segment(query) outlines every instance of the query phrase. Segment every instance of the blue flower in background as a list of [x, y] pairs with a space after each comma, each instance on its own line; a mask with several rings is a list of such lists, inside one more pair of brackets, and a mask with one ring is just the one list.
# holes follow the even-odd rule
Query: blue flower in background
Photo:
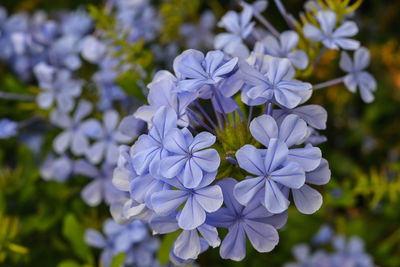
[[281, 59], [268, 56], [264, 56], [261, 63], [263, 67], [259, 70], [252, 67], [245, 62], [239, 63], [239, 69], [242, 74], [242, 77], [245, 83], [251, 87], [241, 93], [247, 95], [244, 97], [254, 101], [248, 103], [252, 105], [259, 105], [269, 101], [273, 101], [280, 105], [289, 108], [294, 108], [302, 101], [302, 92], [310, 90], [312, 88], [311, 84], [294, 80], [293, 79], [295, 73], [290, 61], [287, 59]]
[[[120, 74], [117, 68], [118, 64], [118, 60], [107, 56], [99, 62], [99, 70], [92, 76], [92, 80], [96, 83], [99, 91], [100, 99], [97, 105], [100, 110], [105, 110], [113, 108], [114, 101], [121, 101], [127, 99], [127, 96], [122, 89], [116, 82], [116, 80]], [[92, 49], [90, 53], [94, 53]]]
[[195, 188], [200, 184], [205, 174], [217, 171], [220, 163], [220, 159], [218, 153], [215, 149], [205, 149], [215, 143], [216, 137], [208, 132], [202, 132], [193, 137], [189, 130], [185, 128], [181, 130], [176, 129], [169, 132], [165, 139], [164, 144], [165, 149], [169, 151], [171, 154], [164, 158], [160, 170], [163, 177], [170, 178], [177, 177], [186, 188]]
[[122, 198], [126, 198], [127, 194], [119, 190], [113, 185], [112, 181], [113, 173], [115, 166], [105, 163], [101, 166], [101, 170], [99, 170], [94, 166], [87, 163], [83, 163], [85, 164], [82, 168], [76, 167], [76, 174], [80, 174], [86, 177], [94, 180], [88, 184], [83, 188], [81, 192], [81, 196], [84, 202], [91, 207], [98, 206], [103, 200], [106, 204], [110, 205]]
[[215, 179], [216, 172], [212, 173], [206, 174], [199, 185], [194, 188], [187, 188], [177, 180], [173, 180], [167, 181], [178, 190], [164, 190], [159, 192], [153, 193], [151, 197], [152, 207], [158, 215], [170, 215], [176, 213], [181, 205], [184, 204], [183, 208], [177, 215], [177, 219], [179, 227], [185, 230], [192, 230], [202, 225], [206, 219], [206, 212], [215, 212], [220, 208], [223, 202], [223, 197], [221, 189], [218, 185], [210, 185]]
[[329, 243], [333, 246], [334, 250], [332, 253], [319, 248], [316, 252], [312, 253], [310, 247], [305, 244], [296, 245], [292, 250], [292, 252], [297, 262], [292, 262], [284, 264], [284, 267], [322, 266], [338, 266], [361, 267], [370, 267], [375, 266], [371, 256], [364, 251], [364, 243], [362, 239], [356, 236], [353, 236], [346, 240], [345, 236], [341, 235], [332, 236], [333, 232], [330, 228], [325, 225], [323, 225], [318, 232], [317, 235], [323, 234], [324, 243], [318, 243], [319, 245]]
[[55, 103], [60, 110], [64, 112], [68, 112], [72, 110], [74, 106], [74, 99], [80, 95], [82, 90], [82, 85], [80, 81], [73, 79], [70, 71], [63, 69], [56, 69], [50, 66], [45, 63], [40, 63], [34, 67], [34, 72], [39, 82], [39, 86], [43, 91], [37, 95], [37, 103], [41, 109], [49, 109]]
[[72, 71], [75, 71], [81, 67], [82, 62], [79, 56], [79, 48], [81, 40], [78, 36], [72, 35], [64, 35], [56, 40], [50, 47], [49, 56], [49, 60], [52, 65], [61, 68], [66, 68]]
[[202, 52], [192, 49], [185, 51], [175, 59], [174, 64], [175, 73], [180, 79], [177, 86], [180, 91], [197, 92], [203, 85], [214, 85], [221, 81], [225, 75], [231, 72], [235, 67], [238, 61], [237, 57], [229, 60], [225, 60], [225, 54], [220, 51], [211, 51], [207, 53], [205, 57]]
[[67, 114], [57, 109], [52, 111], [50, 115], [50, 121], [55, 125], [63, 129], [63, 132], [56, 137], [53, 142], [53, 147], [56, 152], [60, 154], [64, 153], [70, 146], [73, 155], [81, 156], [85, 154], [89, 148], [89, 142], [88, 137], [95, 137], [101, 129], [97, 120], [92, 118], [82, 122], [82, 120], [90, 114], [92, 110], [92, 106], [90, 102], [82, 100], [78, 104], [75, 112], [72, 118]]
[[294, 31], [286, 31], [282, 33], [281, 32], [279, 40], [272, 35], [268, 35], [260, 42], [256, 43], [254, 50], [255, 53], [265, 54], [280, 58], [285, 58], [289, 59], [295, 68], [301, 69], [305, 69], [308, 64], [308, 56], [304, 51], [300, 50], [294, 50], [298, 44], [299, 40], [298, 34]]
[[8, 119], [0, 119], [0, 139], [7, 139], [11, 137], [16, 135], [18, 132], [18, 127], [19, 127], [17, 122], [12, 121]]
[[95, 135], [96, 141], [86, 152], [86, 156], [90, 162], [95, 164], [99, 163], [104, 156], [106, 162], [110, 164], [116, 164], [118, 157], [118, 144], [127, 143], [132, 141], [132, 138], [122, 133], [116, 128], [119, 123], [119, 115], [117, 111], [113, 110], [107, 110], [103, 115], [103, 122], [104, 126], [102, 128], [100, 125], [92, 126], [100, 129]]
[[318, 42], [322, 42], [324, 46], [330, 49], [336, 49], [336, 50], [340, 48], [348, 50], [354, 50], [358, 49], [360, 45], [359, 41], [348, 38], [358, 34], [358, 27], [354, 22], [350, 21], [346, 21], [337, 28], [336, 29], [337, 19], [337, 15], [332, 11], [319, 11], [316, 16], [318, 22], [321, 28], [321, 30], [315, 26], [311, 24], [307, 24], [303, 26], [303, 32], [306, 37], [311, 40]]
[[96, 230], [92, 229], [87, 229], [85, 232], [85, 242], [91, 246], [102, 250], [100, 258], [100, 262], [106, 267], [110, 266], [114, 256], [120, 253], [126, 253], [123, 266], [129, 266], [133, 264], [136, 266], [156, 266], [158, 265], [155, 253], [159, 247], [159, 241], [155, 238], [151, 237], [145, 224], [140, 221], [136, 221], [126, 225], [120, 225], [108, 218], [103, 225], [104, 236]]
[[81, 51], [82, 57], [91, 63], [99, 63], [104, 57], [106, 53], [107, 49], [106, 45], [95, 37], [93, 36], [86, 36], [82, 41], [81, 47]]
[[66, 155], [63, 155], [57, 158], [53, 156], [48, 157], [40, 166], [40, 173], [41, 177], [45, 180], [54, 180], [61, 183], [65, 182], [74, 172], [75, 168], [75, 161]]
[[72, 12], [65, 15], [61, 23], [61, 29], [63, 34], [66, 35], [70, 35], [75, 36], [78, 38], [80, 38], [87, 34], [91, 29], [92, 27], [92, 18], [86, 12], [79, 10], [78, 11]]
[[213, 30], [215, 26], [216, 17], [212, 11], [204, 11], [201, 15], [197, 24], [191, 24], [185, 23], [180, 26], [179, 31], [181, 35], [185, 37], [186, 43], [186, 47], [189, 47], [193, 49], [198, 49], [205, 48], [209, 49], [213, 47], [214, 37]]
[[368, 66], [370, 62], [370, 53], [367, 48], [361, 47], [355, 51], [354, 56], [354, 61], [352, 61], [348, 54], [343, 51], [341, 55], [340, 64], [340, 68], [344, 71], [349, 73], [344, 77], [344, 82], [349, 91], [355, 93], [358, 86], [360, 93], [361, 97], [364, 102], [369, 103], [373, 101], [374, 97], [372, 93], [376, 90], [377, 86], [376, 81], [372, 75], [365, 70]]
[[253, 11], [250, 6], [246, 5], [241, 13], [239, 14], [233, 11], [229, 11], [223, 16], [217, 26], [227, 29], [228, 33], [221, 33], [216, 36], [214, 42], [214, 46], [216, 49], [220, 49], [229, 54], [234, 56], [238, 56], [242, 58], [246, 58], [249, 54], [249, 51], [247, 47], [243, 42], [252, 32], [255, 25], [255, 23], [251, 22]]
[[238, 182], [232, 178], [227, 178], [218, 183], [222, 188], [224, 201], [226, 208], [221, 208], [216, 212], [210, 214], [207, 218], [207, 223], [216, 227], [228, 228], [229, 231], [221, 245], [220, 252], [221, 257], [225, 259], [231, 259], [236, 261], [240, 261], [246, 256], [246, 234], [255, 249], [260, 252], [270, 252], [278, 243], [279, 238], [278, 233], [275, 228], [281, 228], [286, 223], [287, 217], [287, 213], [275, 215], [269, 213], [258, 201], [252, 201], [246, 206], [241, 205], [235, 198], [233, 194], [234, 187]]
[[370, 267], [374, 266], [371, 256], [364, 252], [364, 244], [363, 240], [356, 236], [351, 236], [346, 242], [346, 238], [342, 235], [338, 235], [333, 238], [332, 243], [336, 251], [332, 255], [332, 266], [355, 266]]

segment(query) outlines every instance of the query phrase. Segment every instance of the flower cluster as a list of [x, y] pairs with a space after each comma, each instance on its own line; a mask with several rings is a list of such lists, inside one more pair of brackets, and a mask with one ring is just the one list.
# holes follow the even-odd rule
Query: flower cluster
[[[325, 87], [320, 85], [315, 86], [298, 78], [296, 70], [302, 70], [311, 67], [306, 53], [299, 48], [299, 34], [292, 30], [276, 34], [276, 30], [267, 24], [268, 33], [262, 39], [251, 18], [261, 19], [259, 11], [267, 6], [261, 1], [253, 5], [243, 4], [244, 10], [240, 15], [230, 10], [218, 24], [230, 31], [216, 36], [215, 43], [216, 50], [204, 53], [193, 49], [186, 50], [175, 58], [173, 65], [174, 73], [164, 70], [157, 72], [149, 85], [148, 104], [139, 108], [133, 116], [148, 123], [148, 132], [140, 136], [132, 147], [120, 146], [120, 157], [113, 178], [114, 186], [129, 193], [129, 197], [111, 206], [112, 217], [122, 224], [137, 219], [147, 221], [155, 233], [164, 234], [179, 231], [179, 236], [171, 247], [170, 260], [184, 264], [192, 262], [207, 248], [220, 246], [220, 256], [225, 259], [242, 260], [246, 253], [246, 236], [258, 252], [270, 252], [278, 243], [279, 238], [277, 230], [285, 225], [290, 204], [290, 191], [296, 208], [303, 214], [312, 214], [322, 206], [322, 195], [312, 186], [326, 184], [330, 178], [329, 166], [317, 145], [326, 139], [317, 132], [326, 128], [327, 112], [320, 105], [306, 104], [315, 89]], [[337, 20], [334, 11], [323, 10], [316, 14], [316, 20], [321, 26], [308, 24], [304, 25], [304, 34], [309, 41], [318, 42], [329, 49], [358, 49], [359, 43], [348, 38], [358, 32], [354, 22], [344, 22], [336, 29]], [[344, 51], [340, 66], [350, 74], [339, 80], [354, 89], [359, 83], [365, 101], [366, 91], [371, 91], [359, 77], [368, 63], [368, 59], [362, 50], [357, 50], [355, 68]], [[228, 233], [221, 242], [218, 232], [219, 227], [228, 228]]]
[[292, 250], [296, 262], [291, 262], [284, 265], [285, 267], [316, 266], [328, 266], [370, 267], [374, 266], [371, 256], [364, 251], [364, 243], [362, 239], [356, 236], [353, 236], [346, 240], [345, 236], [341, 235], [337, 235], [333, 236], [333, 232], [331, 228], [326, 225], [322, 227], [314, 237], [313, 240], [316, 245], [326, 244], [331, 243], [334, 249], [334, 252], [328, 252], [322, 249], [317, 250], [312, 254], [310, 248], [307, 244], [300, 244], [295, 246]]

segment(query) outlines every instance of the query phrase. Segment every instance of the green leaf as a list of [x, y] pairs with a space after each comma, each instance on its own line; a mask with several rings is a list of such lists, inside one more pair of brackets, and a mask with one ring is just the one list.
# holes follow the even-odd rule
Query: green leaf
[[162, 240], [161, 245], [158, 252], [158, 259], [161, 265], [166, 264], [167, 264], [169, 260], [169, 254], [172, 246], [176, 239], [180, 233], [180, 231], [175, 231], [177, 232], [170, 233], [165, 235]]
[[59, 267], [80, 267], [81, 265], [76, 262], [77, 261], [70, 260], [66, 260], [61, 262], [56, 266]]
[[62, 232], [64, 236], [70, 243], [76, 255], [86, 262], [89, 260], [90, 251], [89, 248], [84, 241], [84, 230], [80, 225], [76, 218], [73, 214], [69, 213], [64, 218]]
[[113, 257], [113, 259], [111, 263], [110, 267], [118, 267], [122, 266], [123, 263], [125, 259], [125, 255], [124, 253], [120, 253]]

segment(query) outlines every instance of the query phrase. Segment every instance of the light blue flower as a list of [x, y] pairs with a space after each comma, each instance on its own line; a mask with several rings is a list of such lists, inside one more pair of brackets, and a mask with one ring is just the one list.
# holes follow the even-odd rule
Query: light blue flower
[[[262, 57], [261, 61], [258, 61], [260, 65], [252, 67], [244, 61], [239, 63], [239, 68], [244, 82], [250, 87], [242, 91], [242, 99], [251, 105], [259, 105], [268, 101], [272, 101], [287, 108], [293, 108], [301, 103], [303, 94], [312, 88], [311, 84], [294, 80], [293, 79], [295, 73], [290, 61], [287, 59], [274, 58], [267, 55]], [[250, 99], [252, 101], [246, 101], [246, 99]]]
[[290, 148], [293, 146], [301, 144], [305, 139], [308, 130], [306, 122], [296, 115], [291, 114], [284, 118], [279, 127], [274, 118], [268, 115], [263, 115], [256, 118], [250, 123], [250, 131], [255, 139], [266, 147], [270, 144], [270, 140], [274, 138], [279, 140], [285, 144], [288, 149], [287, 160], [298, 163], [304, 171], [311, 171], [315, 169], [320, 165], [321, 157], [321, 152], [319, 148], [310, 146], [307, 146], [303, 148]]
[[78, 37], [76, 38], [80, 38], [87, 34], [90, 30], [92, 26], [92, 19], [86, 12], [79, 10], [77, 11], [66, 14], [62, 20], [61, 24], [61, 28], [63, 35], [72, 35]]
[[233, 11], [229, 11], [223, 16], [217, 26], [227, 29], [228, 33], [221, 33], [216, 36], [214, 42], [214, 46], [216, 49], [220, 49], [227, 53], [231, 55], [240, 57], [245, 58], [249, 55], [249, 51], [247, 47], [243, 42], [252, 32], [255, 25], [251, 20], [253, 13], [251, 6], [245, 5], [243, 11], [239, 14]]
[[113, 108], [113, 101], [119, 101], [126, 100], [127, 96], [122, 89], [116, 82], [116, 80], [120, 74], [117, 68], [118, 64], [118, 60], [107, 56], [99, 62], [99, 70], [92, 76], [92, 80], [95, 82], [97, 87], [99, 91], [100, 99], [98, 102], [97, 107], [101, 110], [105, 110]]
[[334, 237], [332, 242], [336, 252], [332, 254], [332, 266], [355, 266], [370, 267], [374, 266], [371, 256], [364, 252], [364, 243], [362, 239], [356, 236], [352, 236], [347, 240], [343, 235], [339, 235]]
[[96, 141], [86, 152], [86, 156], [90, 162], [96, 164], [100, 162], [104, 157], [106, 162], [110, 164], [116, 164], [118, 157], [118, 145], [130, 142], [133, 140], [131, 137], [124, 134], [120, 132], [117, 128], [119, 121], [119, 115], [117, 111], [113, 110], [107, 110], [103, 115], [103, 127], [97, 124], [95, 127], [100, 130], [95, 133]]
[[281, 228], [286, 223], [287, 217], [287, 213], [274, 215], [270, 213], [257, 201], [252, 201], [246, 206], [241, 205], [235, 198], [233, 194], [234, 187], [238, 183], [234, 178], [226, 178], [218, 184], [222, 187], [224, 202], [227, 208], [222, 208], [215, 212], [210, 214], [207, 218], [207, 223], [217, 227], [228, 228], [229, 232], [225, 237], [221, 245], [220, 252], [221, 257], [225, 259], [231, 259], [236, 261], [240, 261], [246, 256], [246, 236], [249, 238], [250, 242], [257, 251], [262, 252], [270, 252], [278, 243], [279, 238], [278, 233], [275, 228]]
[[0, 122], [0, 139], [7, 139], [11, 137], [16, 135], [18, 131], [18, 127], [19, 127], [17, 122], [12, 121], [8, 119], [1, 119]]
[[202, 132], [193, 137], [189, 130], [185, 128], [181, 130], [176, 129], [169, 132], [165, 139], [164, 144], [165, 149], [171, 153], [163, 159], [160, 169], [163, 176], [170, 179], [177, 177], [186, 188], [195, 188], [200, 184], [205, 174], [217, 171], [220, 163], [220, 158], [217, 151], [215, 149], [205, 148], [209, 147], [215, 143], [216, 137], [208, 132]]
[[221, 81], [224, 77], [234, 69], [238, 61], [237, 57], [229, 60], [225, 60], [225, 54], [220, 51], [209, 51], [206, 56], [202, 52], [191, 49], [185, 51], [174, 60], [174, 69], [176, 74], [179, 79], [177, 86], [180, 91], [195, 92], [205, 85], [214, 85]]
[[125, 253], [125, 259], [122, 266], [130, 266], [133, 264], [136, 266], [157, 266], [156, 252], [159, 247], [159, 241], [155, 238], [150, 236], [146, 225], [139, 221], [135, 221], [126, 225], [120, 225], [108, 218], [103, 225], [104, 237], [99, 231], [92, 229], [86, 229], [84, 238], [87, 244], [91, 246], [102, 250], [100, 261], [105, 267], [109, 267], [113, 259], [113, 257], [120, 253]]
[[53, 142], [53, 148], [57, 153], [62, 154], [70, 147], [73, 154], [79, 156], [84, 155], [89, 148], [89, 142], [88, 137], [94, 137], [100, 130], [98, 121], [94, 119], [89, 119], [82, 122], [82, 120], [90, 114], [92, 110], [92, 104], [82, 99], [78, 104], [75, 112], [72, 118], [67, 114], [57, 109], [53, 110], [50, 115], [50, 121], [55, 125], [63, 129], [63, 132], [56, 137]]
[[185, 38], [186, 43], [186, 47], [189, 47], [195, 49], [208, 48], [208, 49], [212, 48], [214, 40], [214, 36], [213, 31], [215, 24], [216, 19], [214, 13], [211, 11], [204, 11], [201, 15], [197, 24], [191, 24], [185, 23], [180, 26], [179, 31], [181, 35]]
[[202, 225], [206, 219], [206, 212], [215, 212], [220, 208], [223, 202], [223, 197], [221, 189], [218, 185], [210, 185], [215, 179], [216, 172], [212, 173], [206, 174], [199, 185], [194, 188], [187, 188], [177, 180], [172, 179], [167, 182], [178, 190], [165, 190], [153, 193], [151, 197], [152, 206], [155, 212], [159, 215], [164, 216], [173, 214], [177, 212], [179, 207], [184, 204], [183, 208], [177, 213], [177, 219], [179, 227], [185, 230], [192, 230]]
[[62, 183], [64, 182], [73, 174], [75, 162], [71, 158], [66, 155], [63, 155], [57, 158], [53, 156], [48, 157], [41, 165], [39, 171], [40, 169], [40, 174], [43, 179], [47, 181], [52, 180]]
[[[190, 263], [197, 259], [198, 255], [208, 249], [209, 246], [216, 248], [220, 245], [220, 240], [218, 236], [218, 232], [216, 228], [206, 223], [205, 223], [195, 229], [182, 231], [174, 243], [170, 253], [170, 258], [172, 262], [181, 264]], [[179, 226], [175, 216], [154, 216], [150, 221], [150, 226], [155, 234], [165, 234], [179, 230]]]
[[115, 187], [112, 182], [113, 172], [115, 166], [105, 163], [101, 166], [101, 170], [99, 170], [95, 167], [88, 168], [88, 164], [85, 164], [85, 168], [76, 168], [75, 173], [83, 175], [94, 180], [88, 184], [83, 188], [81, 192], [81, 196], [84, 202], [91, 207], [98, 206], [103, 200], [106, 204], [110, 205], [122, 198], [126, 198], [127, 196], [126, 192], [122, 192]]
[[239, 203], [246, 206], [255, 199], [260, 203], [264, 205], [269, 212], [276, 214], [284, 212], [288, 207], [290, 202], [280, 188], [281, 186], [298, 189], [305, 183], [305, 174], [303, 169], [298, 163], [291, 161], [287, 161], [289, 151], [285, 143], [275, 138], [270, 138], [267, 151], [259, 150], [251, 145], [245, 145], [236, 152], [236, 156], [239, 166], [256, 177], [249, 176], [244, 180], [235, 185], [234, 194]]
[[327, 10], [317, 12], [316, 18], [319, 24], [320, 29], [315, 26], [311, 24], [307, 24], [303, 26], [303, 32], [306, 37], [311, 40], [318, 42], [322, 42], [324, 46], [330, 49], [336, 49], [336, 50], [340, 48], [348, 50], [355, 50], [359, 48], [360, 44], [358, 41], [348, 38], [358, 34], [358, 27], [354, 22], [350, 21], [346, 21], [341, 24], [338, 28], [336, 28], [337, 20], [337, 16], [335, 12]]
[[54, 103], [56, 103], [57, 107], [64, 112], [68, 112], [72, 110], [74, 106], [74, 99], [78, 97], [81, 93], [82, 89], [82, 85], [80, 81], [73, 79], [70, 71], [63, 69], [56, 69], [50, 66], [45, 63], [40, 63], [34, 67], [34, 72], [39, 82], [39, 86], [43, 91], [37, 95], [37, 103], [41, 109], [48, 109], [53, 106]]
[[281, 58], [286, 58], [290, 60], [293, 66], [299, 69], [305, 69], [308, 64], [308, 59], [307, 55], [304, 51], [300, 50], [294, 50], [298, 44], [299, 38], [298, 34], [294, 31], [286, 31], [282, 33], [281, 32], [279, 40], [272, 35], [268, 35], [260, 42], [256, 43], [254, 50], [254, 52], [258, 53], [272, 55], [270, 56]]
[[61, 68], [66, 68], [72, 71], [75, 71], [81, 67], [82, 62], [79, 56], [79, 47], [81, 39], [77, 36], [73, 35], [64, 35], [59, 38], [51, 45], [49, 53], [49, 59], [52, 65]]
[[322, 195], [315, 189], [307, 184], [319, 185], [323, 185], [329, 182], [331, 174], [327, 160], [321, 159], [320, 165], [314, 170], [310, 172], [306, 172], [306, 177], [305, 184], [301, 188], [297, 189], [292, 189], [293, 198], [297, 209], [304, 214], [311, 214], [317, 211], [322, 206], [323, 200]]
[[352, 61], [348, 54], [343, 51], [341, 55], [340, 64], [340, 68], [344, 71], [348, 73], [344, 78], [344, 82], [349, 91], [355, 93], [358, 86], [360, 93], [361, 97], [364, 102], [369, 103], [373, 101], [374, 97], [372, 93], [376, 90], [377, 86], [376, 81], [372, 75], [365, 70], [368, 66], [370, 62], [370, 53], [368, 49], [361, 47], [355, 51], [354, 56], [354, 61]]
[[186, 109], [191, 102], [197, 98], [196, 93], [184, 92], [178, 92], [176, 85], [178, 81], [174, 75], [167, 71], [158, 71], [155, 75], [151, 83], [148, 84], [149, 92], [147, 98], [149, 105], [144, 105], [138, 108], [134, 115], [136, 118], [144, 120], [151, 125], [151, 120], [158, 109], [163, 106], [172, 108], [176, 113], [178, 117], [177, 125], [185, 127], [189, 125], [189, 120]]
[[91, 63], [99, 63], [101, 59], [105, 56], [107, 49], [106, 45], [95, 37], [93, 36], [86, 36], [82, 41], [81, 47], [81, 51], [82, 57]]
[[153, 176], [159, 176], [160, 161], [168, 155], [168, 151], [164, 147], [164, 141], [169, 131], [176, 128], [177, 124], [177, 117], [175, 112], [173, 109], [163, 106], [158, 109], [152, 120], [152, 126], [148, 134], [141, 135], [135, 143], [136, 153], [132, 157], [132, 163], [135, 170], [138, 175], [142, 175], [148, 172]]

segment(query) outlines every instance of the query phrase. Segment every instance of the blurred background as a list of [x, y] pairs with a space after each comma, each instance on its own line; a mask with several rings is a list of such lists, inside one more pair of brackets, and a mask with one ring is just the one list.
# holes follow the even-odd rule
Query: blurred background
[[[329, 140], [320, 147], [329, 162], [332, 173], [331, 182], [320, 188], [325, 199], [322, 208], [313, 215], [305, 215], [290, 209], [288, 224], [280, 232], [280, 244], [271, 252], [262, 254], [250, 249], [242, 262], [225, 261], [221, 259], [217, 249], [211, 249], [199, 257], [199, 266], [280, 266], [292, 258], [292, 247], [299, 243], [308, 243], [322, 225], [327, 224], [334, 228], [336, 232], [348, 236], [357, 235], [365, 241], [365, 249], [379, 266], [400, 266], [400, 52], [400, 1], [382, 1], [364, 0], [354, 18], [360, 28], [358, 40], [371, 51], [370, 71], [376, 78], [378, 85], [374, 103], [364, 104], [360, 97], [349, 92], [341, 85], [317, 91], [310, 101], [321, 105], [328, 110], [328, 127], [323, 133]], [[83, 241], [83, 233], [86, 228], [101, 228], [104, 218], [109, 217], [108, 207], [104, 205], [94, 208], [86, 206], [80, 198], [80, 191], [87, 181], [82, 178], [72, 179], [64, 183], [43, 180], [40, 176], [38, 166], [51, 146], [54, 133], [48, 132], [39, 151], [33, 152], [29, 147], [31, 138], [23, 129], [18, 137], [0, 141], [0, 266], [58, 266], [62, 267], [77, 266], [97, 266], [98, 250], [91, 249]], [[195, 0], [161, 0], [152, 2], [164, 16], [162, 43], [179, 42], [177, 26], [185, 22], [198, 22], [200, 12], [210, 8], [219, 19], [228, 9], [238, 9], [233, 1]], [[22, 11], [32, 13], [37, 10], [43, 10], [49, 13], [67, 10], [86, 9], [88, 5], [101, 6], [104, 1], [84, 0], [2, 0], [0, 4], [11, 14]], [[15, 93], [35, 92], [36, 87], [21, 81], [6, 64], [0, 63], [0, 90]], [[25, 121], [28, 114], [41, 114], [30, 103], [2, 100], [0, 104], [0, 118], [9, 118], [16, 121]], [[332, 79], [342, 75], [338, 67], [339, 52], [330, 52], [323, 57], [313, 77], [315, 82]], [[286, 26], [275, 6], [271, 2], [266, 13], [269, 20], [280, 30], [284, 30]], [[296, 14], [303, 8], [304, 1], [286, 0], [285, 4], [289, 12]], [[45, 126], [39, 121], [30, 122], [29, 132], [40, 131]], [[84, 76], [93, 66], [89, 65], [81, 71]], [[173, 8], [186, 6], [191, 8]]]

